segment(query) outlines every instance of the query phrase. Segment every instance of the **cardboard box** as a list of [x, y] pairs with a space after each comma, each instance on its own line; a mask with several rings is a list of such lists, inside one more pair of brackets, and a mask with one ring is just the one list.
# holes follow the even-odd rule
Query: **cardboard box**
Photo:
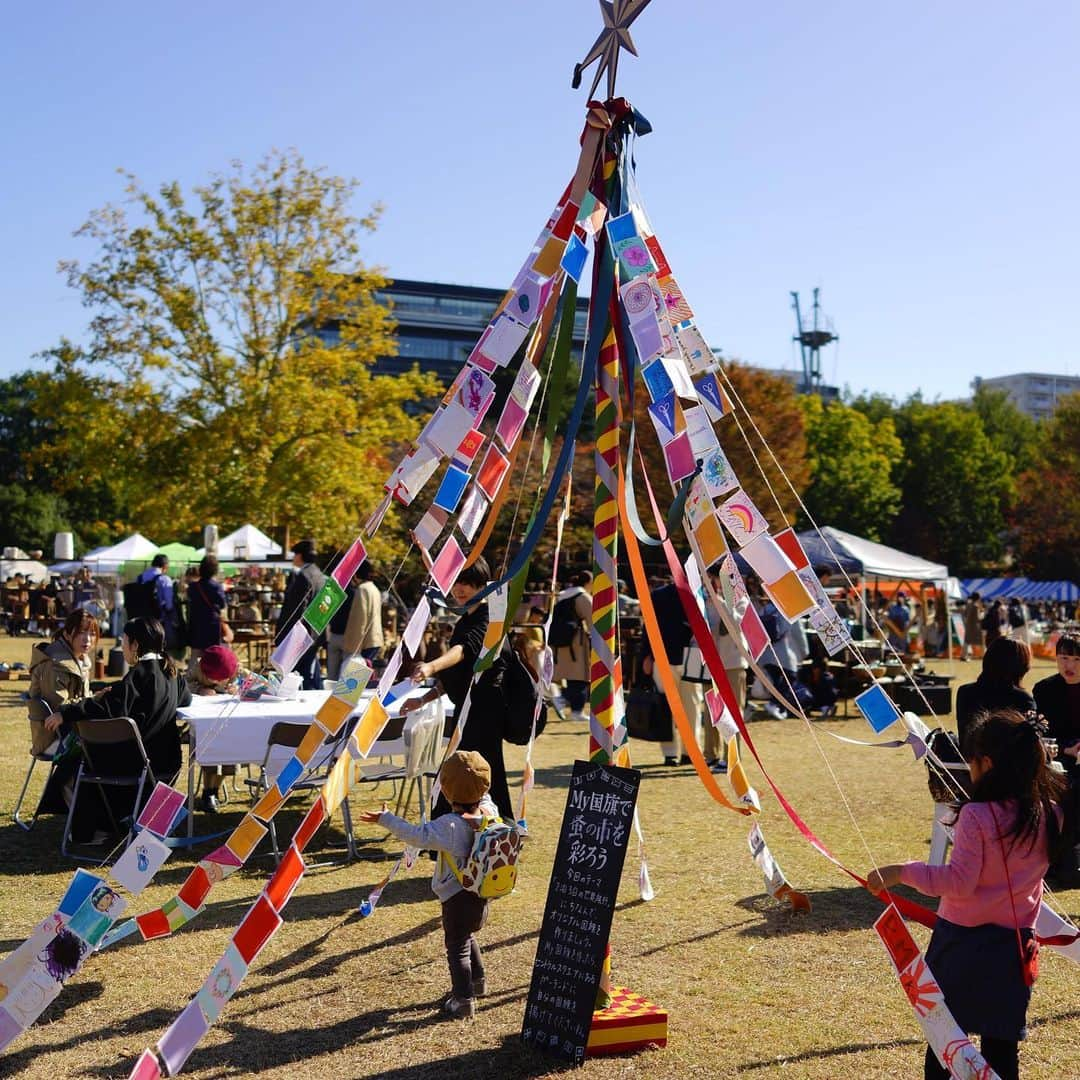
[[586, 1049], [586, 1057], [630, 1052], [650, 1046], [666, 1047], [668, 1014], [646, 998], [623, 987], [614, 987], [612, 991], [612, 1003], [608, 1008], [594, 1012]]

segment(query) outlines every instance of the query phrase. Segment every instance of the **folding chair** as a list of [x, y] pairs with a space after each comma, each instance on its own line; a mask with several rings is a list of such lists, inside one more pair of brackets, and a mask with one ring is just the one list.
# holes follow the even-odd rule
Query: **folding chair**
[[356, 782], [377, 784], [389, 780], [401, 785], [396, 790], [397, 799], [394, 813], [400, 816], [415, 787], [419, 789], [419, 812], [421, 821], [426, 819], [424, 780], [435, 776], [441, 763], [442, 737], [444, 719], [442, 703], [433, 703], [409, 714], [402, 732], [404, 748], [404, 762], [399, 765], [391, 763], [361, 764]]
[[[297, 749], [307, 732], [309, 725], [280, 721], [272, 726], [268, 736], [266, 749], [257, 778], [243, 780], [250, 790], [263, 794], [268, 790], [270, 783], [267, 773], [267, 766], [275, 748]], [[334, 747], [330, 752], [317, 754], [314, 767], [293, 784], [289, 791], [290, 795], [303, 791], [319, 791], [324, 785], [329, 771], [344, 748], [355, 721], [345, 724], [339, 733], [324, 739], [323, 747]], [[355, 842], [349, 804], [347, 794], [341, 806], [346, 838], [347, 856], [349, 860], [356, 858]], [[281, 862], [274, 818], [267, 822], [276, 864]]]
[[58, 754], [36, 754], [30, 751], [31, 761], [13, 813], [13, 819], [16, 824], [25, 831], [31, 830], [36, 822], [40, 807], [40, 798], [32, 816], [28, 821], [20, 817], [21, 807], [29, 786], [32, 775], [36, 766], [40, 762], [49, 764], [49, 774], [46, 781], [46, 788], [59, 759]]
[[[170, 784], [175, 777], [154, 774], [136, 722], [127, 716], [105, 720], [76, 721], [75, 730], [82, 747], [83, 758], [77, 772], [61, 845], [61, 854], [66, 857], [77, 858], [99, 865], [107, 861], [107, 857], [95, 860], [80, 853], [69, 851], [70, 834], [80, 789], [84, 782], [95, 784], [100, 792], [114, 830], [119, 833], [119, 826], [114, 817], [106, 793], [108, 787], [126, 787], [135, 789], [133, 808], [127, 831], [129, 841], [134, 834], [134, 821], [138, 814], [148, 782], [160, 780]], [[144, 766], [137, 775], [120, 776], [103, 773], [94, 762], [94, 747], [100, 748], [119, 745], [130, 742], [135, 744]]]

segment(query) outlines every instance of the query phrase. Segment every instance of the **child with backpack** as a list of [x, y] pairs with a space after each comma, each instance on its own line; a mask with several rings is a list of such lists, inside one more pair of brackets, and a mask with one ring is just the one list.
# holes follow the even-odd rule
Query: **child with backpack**
[[482, 956], [474, 934], [486, 924], [490, 899], [463, 884], [460, 867], [466, 864], [485, 819], [497, 818], [498, 810], [488, 795], [491, 773], [487, 762], [477, 751], [457, 751], [444, 761], [439, 774], [443, 793], [451, 804], [452, 812], [416, 826], [386, 811], [369, 811], [360, 815], [362, 821], [379, 824], [405, 843], [421, 849], [438, 851], [432, 878], [432, 890], [441, 902], [443, 930], [452, 989], [443, 1006], [445, 1012], [460, 1020], [475, 1016], [476, 998], [486, 996], [486, 980]]
[[[1038, 946], [1033, 932], [1042, 899], [1044, 876], [1062, 839], [1064, 781], [1050, 769], [1038, 724], [1011, 709], [979, 714], [965, 730], [961, 749], [971, 775], [971, 800], [958, 810], [951, 861], [943, 867], [916, 862], [881, 867], [867, 874], [868, 886], [875, 894], [903, 883], [942, 900], [925, 959], [944, 993], [945, 1002], [958, 1025], [966, 1032], [981, 1034], [981, 1054], [1002, 1080], [1018, 1078], [1018, 1042], [1026, 1037], [1026, 1013], [1038, 967]], [[950, 1074], [928, 1046], [923, 1074], [929, 1080], [947, 1080]]]

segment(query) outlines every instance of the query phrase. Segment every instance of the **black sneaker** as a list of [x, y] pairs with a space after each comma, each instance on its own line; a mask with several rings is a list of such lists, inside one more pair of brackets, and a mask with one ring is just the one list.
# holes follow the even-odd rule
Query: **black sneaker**
[[198, 809], [203, 812], [215, 814], [219, 812], [219, 805], [216, 796], [212, 793], [204, 793], [201, 797], [198, 804]]

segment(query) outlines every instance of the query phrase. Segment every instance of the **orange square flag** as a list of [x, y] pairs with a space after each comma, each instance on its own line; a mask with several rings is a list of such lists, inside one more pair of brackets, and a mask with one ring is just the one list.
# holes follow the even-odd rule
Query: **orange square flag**
[[369, 704], [352, 737], [361, 755], [366, 757], [389, 719], [389, 714], [381, 702], [376, 697]]
[[787, 620], [791, 621], [815, 609], [816, 603], [797, 572], [793, 569], [773, 583], [763, 584], [764, 589]]
[[719, 521], [715, 513], [707, 516], [698, 524], [693, 533], [696, 546], [701, 557], [703, 565], [707, 569], [719, 561], [728, 550]]

